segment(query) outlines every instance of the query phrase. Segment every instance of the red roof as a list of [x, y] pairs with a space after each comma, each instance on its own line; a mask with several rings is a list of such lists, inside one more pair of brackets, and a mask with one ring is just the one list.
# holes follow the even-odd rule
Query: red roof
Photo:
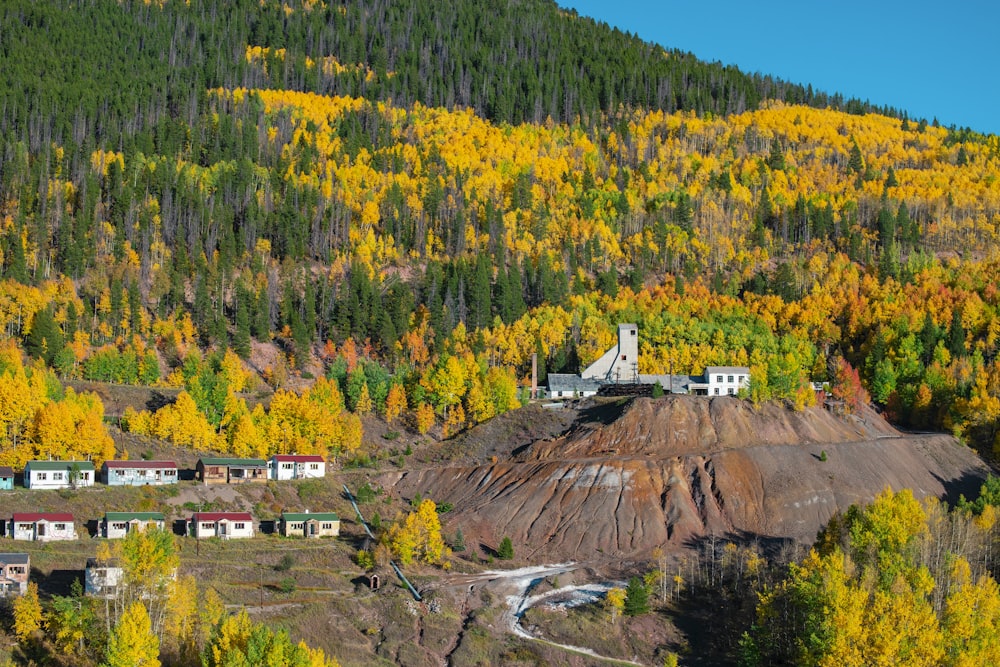
[[127, 461], [105, 461], [106, 468], [113, 469], [144, 469], [177, 468], [176, 462], [170, 461], [160, 461], [131, 460]]
[[192, 520], [196, 522], [215, 521], [227, 520], [232, 521], [245, 521], [252, 522], [252, 517], [250, 513], [244, 512], [199, 512], [192, 515]]
[[73, 515], [69, 513], [14, 513], [11, 518], [15, 523], [20, 522], [34, 523], [43, 520], [53, 522], [74, 522]]
[[321, 455], [275, 455], [274, 459], [279, 462], [296, 462], [300, 463], [309, 462], [316, 462], [321, 463], [325, 461]]

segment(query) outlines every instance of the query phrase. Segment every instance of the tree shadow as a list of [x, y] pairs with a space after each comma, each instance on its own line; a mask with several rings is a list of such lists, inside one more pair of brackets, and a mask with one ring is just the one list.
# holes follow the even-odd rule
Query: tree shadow
[[44, 597], [61, 596], [67, 596], [71, 594], [72, 585], [74, 581], [79, 581], [82, 587], [84, 580], [84, 573], [83, 569], [65, 570], [53, 570], [48, 574], [44, 574], [33, 566], [30, 571], [30, 580], [38, 585], [39, 594]]

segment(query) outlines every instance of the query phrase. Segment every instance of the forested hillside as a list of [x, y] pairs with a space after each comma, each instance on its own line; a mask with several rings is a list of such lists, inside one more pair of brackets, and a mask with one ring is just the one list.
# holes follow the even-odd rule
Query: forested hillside
[[[185, 387], [181, 401], [158, 414], [128, 414], [127, 427], [191, 445], [248, 454], [285, 450], [356, 453], [364, 442], [359, 415], [372, 412], [423, 431], [441, 423], [448, 435], [518, 405], [517, 388], [535, 351], [546, 370], [574, 370], [606, 350], [618, 321], [640, 324], [643, 371], [699, 372], [709, 363], [752, 366], [752, 398], [812, 401], [808, 380], [834, 379], [838, 394], [856, 400], [863, 387], [904, 426], [953, 429], [989, 451], [995, 441], [1000, 405], [995, 244], [1000, 220], [999, 139], [883, 111], [663, 49], [543, 2], [445, 3], [395, 2], [14, 2], [0, 7], [0, 325], [41, 363], [3, 365], [4, 392], [36, 382], [19, 412], [4, 413], [6, 463], [52, 453], [103, 451], [101, 443], [49, 445], [36, 426], [41, 408], [62, 398], [56, 376]], [[235, 394], [258, 378], [240, 364], [268, 344], [278, 349], [255, 369], [277, 389], [295, 372], [330, 378], [304, 394], [280, 390], [268, 411], [249, 407]]]

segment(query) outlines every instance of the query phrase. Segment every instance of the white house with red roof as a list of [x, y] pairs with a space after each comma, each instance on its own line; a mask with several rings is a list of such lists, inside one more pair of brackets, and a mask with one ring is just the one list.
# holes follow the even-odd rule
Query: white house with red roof
[[216, 537], [224, 539], [234, 539], [251, 538], [255, 535], [253, 517], [249, 512], [200, 512], [192, 515], [188, 525], [188, 534], [197, 539]]
[[127, 461], [105, 461], [101, 471], [102, 481], [109, 486], [135, 486], [176, 484], [178, 480], [178, 471], [176, 463], [172, 461], [160, 461], [131, 460]]
[[69, 513], [14, 513], [8, 523], [7, 534], [16, 540], [44, 542], [62, 540], [74, 540], [78, 539], [73, 515]]
[[272, 480], [289, 480], [325, 477], [325, 461], [321, 455], [274, 455], [270, 461], [271, 475]]

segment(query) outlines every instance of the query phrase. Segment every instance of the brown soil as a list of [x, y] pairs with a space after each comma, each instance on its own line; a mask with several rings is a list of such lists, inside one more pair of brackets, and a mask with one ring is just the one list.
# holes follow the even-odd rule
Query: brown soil
[[[989, 470], [974, 452], [946, 435], [903, 435], [872, 412], [841, 417], [818, 407], [797, 412], [775, 404], [760, 407], [731, 398], [668, 397], [594, 402], [580, 409], [568, 410], [571, 425], [562, 435], [522, 445], [525, 435], [498, 442], [503, 419], [490, 424], [485, 436], [473, 430], [466, 440], [481, 443], [463, 463], [382, 475], [382, 483], [404, 498], [419, 493], [456, 507], [446, 518], [448, 531], [461, 526], [468, 544], [495, 548], [502, 536], [510, 536], [521, 557], [530, 560], [537, 555], [584, 560], [642, 557], [656, 547], [689, 548], [708, 535], [741, 539], [810, 542], [834, 512], [869, 500], [886, 487], [911, 489], [919, 497], [933, 495], [955, 500], [960, 492], [973, 498]], [[507, 454], [493, 463], [481, 455], [493, 451]]]

